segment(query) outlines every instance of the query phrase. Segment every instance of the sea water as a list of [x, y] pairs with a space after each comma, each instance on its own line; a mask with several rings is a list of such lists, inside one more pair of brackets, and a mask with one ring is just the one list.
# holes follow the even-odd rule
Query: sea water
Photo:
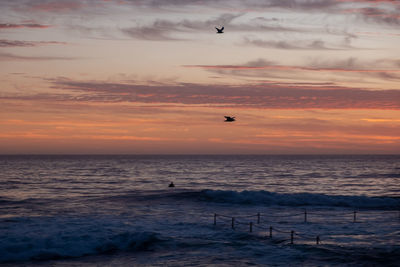
[[[202, 266], [210, 265], [225, 266], [261, 265], [266, 266], [297, 265], [318, 266], [397, 266], [400, 262], [400, 156], [341, 156], [236, 156], [232, 155], [132, 156], [60, 156], [0, 156], [0, 264], [7, 266]], [[168, 187], [171, 181], [176, 187]]]

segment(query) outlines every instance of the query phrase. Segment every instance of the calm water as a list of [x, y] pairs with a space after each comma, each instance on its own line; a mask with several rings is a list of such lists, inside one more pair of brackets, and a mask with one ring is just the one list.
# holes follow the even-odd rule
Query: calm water
[[[215, 265], [228, 266], [263, 265], [270, 266], [293, 265], [329, 266], [358, 265], [396, 265], [400, 260], [400, 156], [0, 156], [0, 263], [11, 266], [20, 265], [58, 266], [101, 265], [129, 266], [138, 265], [162, 266]], [[167, 188], [172, 180], [176, 188]], [[291, 231], [293, 231], [293, 244], [291, 244]], [[317, 235], [322, 242], [316, 244]], [[272, 238], [268, 237], [272, 226]]]

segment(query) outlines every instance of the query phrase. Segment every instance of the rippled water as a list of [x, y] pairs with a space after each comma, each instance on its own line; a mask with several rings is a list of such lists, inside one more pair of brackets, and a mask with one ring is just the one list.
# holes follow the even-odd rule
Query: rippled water
[[[400, 156], [203, 156], [0, 156], [0, 262], [6, 265], [101, 265], [105, 264], [125, 266], [140, 265], [240, 265], [338, 265], [393, 264], [400, 260]], [[290, 244], [290, 232], [294, 230], [294, 244]], [[269, 228], [273, 226], [273, 238], [269, 238]], [[167, 188], [172, 180], [176, 188]], [[315, 244], [318, 235], [322, 243]], [[251, 234], [249, 222], [253, 222]], [[232, 216], [235, 226], [232, 230]]]

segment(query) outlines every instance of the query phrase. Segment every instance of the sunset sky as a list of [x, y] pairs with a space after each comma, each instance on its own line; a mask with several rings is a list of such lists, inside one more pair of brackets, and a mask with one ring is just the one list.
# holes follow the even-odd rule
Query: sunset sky
[[[0, 0], [0, 154], [252, 154], [365, 154], [400, 153], [400, 0], [251, 0], [247, 1], [225, 0], [23, 0]], [[236, 116], [237, 122], [224, 123], [224, 115]], [[225, 26], [225, 34], [216, 34], [215, 27]]]

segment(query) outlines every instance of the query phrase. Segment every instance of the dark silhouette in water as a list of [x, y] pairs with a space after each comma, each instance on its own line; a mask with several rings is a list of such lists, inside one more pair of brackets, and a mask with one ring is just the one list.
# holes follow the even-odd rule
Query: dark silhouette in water
[[224, 29], [224, 27], [223, 27], [219, 29], [220, 28], [215, 27], [215, 29], [216, 29], [218, 34], [222, 34]]
[[225, 119], [225, 122], [234, 122], [235, 121], [235, 117], [225, 116], [224, 115]]
[[174, 183], [172, 182], [171, 182], [168, 187], [175, 187]]

